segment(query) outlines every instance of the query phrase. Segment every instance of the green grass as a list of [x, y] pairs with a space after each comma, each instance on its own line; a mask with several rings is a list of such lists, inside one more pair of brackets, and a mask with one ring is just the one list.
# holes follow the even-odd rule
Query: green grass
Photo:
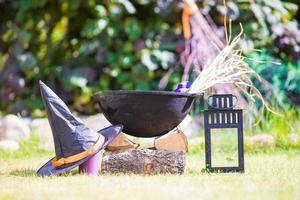
[[273, 135], [276, 141], [276, 145], [278, 148], [285, 149], [291, 149], [295, 148], [300, 149], [300, 141], [297, 143], [292, 143], [289, 139], [290, 134], [295, 134], [300, 135], [300, 109], [285, 109], [278, 112], [282, 115], [279, 115], [281, 116], [275, 115], [269, 112], [265, 112], [265, 113], [261, 119], [260, 123], [256, 126], [246, 129], [246, 135], [264, 134], [268, 134]]
[[145, 175], [102, 175], [94, 177], [89, 177], [84, 175], [72, 174], [43, 178], [35, 176], [35, 171], [53, 155], [53, 152], [44, 151], [38, 148], [38, 139], [34, 138], [21, 144], [21, 150], [17, 153], [12, 153], [0, 152], [0, 199], [141, 199], [145, 200], [150, 199], [250, 199], [300, 199], [300, 150], [276, 150], [269, 153], [247, 153], [245, 156], [245, 167], [246, 171], [244, 174], [234, 173], [225, 174], [219, 173], [208, 173], [202, 172], [204, 165], [204, 156], [203, 145], [195, 145], [191, 147], [187, 157], [187, 167], [184, 175], [155, 175], [151, 176]]

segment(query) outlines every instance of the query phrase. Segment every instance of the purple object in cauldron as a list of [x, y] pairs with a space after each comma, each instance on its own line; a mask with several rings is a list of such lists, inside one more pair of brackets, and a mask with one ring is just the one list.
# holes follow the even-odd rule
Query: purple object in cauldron
[[183, 81], [185, 82], [182, 82], [178, 84], [176, 89], [173, 91], [177, 92], [186, 93], [190, 90], [191, 86], [191, 82], [187, 81]]

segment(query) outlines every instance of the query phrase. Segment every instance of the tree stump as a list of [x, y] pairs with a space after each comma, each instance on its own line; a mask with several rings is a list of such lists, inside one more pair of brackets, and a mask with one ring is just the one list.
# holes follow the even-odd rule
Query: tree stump
[[104, 153], [102, 162], [101, 173], [123, 173], [146, 174], [163, 174], [167, 173], [176, 174], [180, 174], [184, 173], [185, 167], [185, 153], [181, 151], [154, 150], [148, 149], [141, 150], [134, 150], [122, 152], [110, 152], [108, 151]]

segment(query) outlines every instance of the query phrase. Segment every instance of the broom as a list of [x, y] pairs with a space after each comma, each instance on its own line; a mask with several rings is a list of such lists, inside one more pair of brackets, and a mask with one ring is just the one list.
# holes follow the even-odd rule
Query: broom
[[[241, 24], [241, 32], [231, 41], [231, 22], [229, 22], [229, 34], [227, 34], [226, 19], [225, 15], [225, 28], [226, 44], [215, 34], [213, 28], [210, 27], [199, 11], [195, 3], [191, 0], [184, 0], [187, 6], [184, 8], [183, 15], [183, 23], [184, 35], [186, 39], [186, 44], [188, 48], [183, 52], [183, 56], [185, 63], [185, 73], [183, 79], [187, 80], [189, 70], [192, 65], [196, 66], [196, 70], [202, 70], [192, 84], [189, 93], [198, 93], [206, 91], [218, 85], [221, 85], [226, 88], [229, 92], [233, 92], [239, 96], [239, 99], [244, 99], [241, 93], [245, 96], [248, 102], [255, 102], [255, 98], [258, 98], [262, 103], [264, 108], [274, 113], [278, 114], [269, 107], [259, 90], [255, 87], [250, 77], [255, 77], [260, 81], [264, 81], [255, 71], [250, 68], [248, 64], [244, 61], [245, 57], [242, 56], [242, 49], [238, 46], [243, 35], [243, 29]], [[191, 31], [197, 32], [191, 37], [188, 20], [191, 14], [193, 14], [193, 21], [191, 21], [191, 26], [195, 28]], [[198, 58], [199, 54], [203, 54], [200, 57], [204, 56], [205, 60]], [[196, 23], [200, 26], [193, 26], [193, 23]], [[256, 61], [260, 63], [265, 61]], [[208, 35], [205, 38], [204, 35]]]

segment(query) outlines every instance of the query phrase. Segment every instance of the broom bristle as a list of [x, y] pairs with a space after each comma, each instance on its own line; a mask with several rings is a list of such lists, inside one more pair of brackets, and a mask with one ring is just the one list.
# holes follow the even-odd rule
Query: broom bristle
[[212, 61], [204, 68], [192, 84], [191, 88], [189, 92], [192, 93], [199, 93], [203, 92], [217, 84], [226, 84], [228, 83], [233, 84], [243, 92], [253, 103], [256, 99], [252, 96], [256, 96], [261, 101], [263, 105], [267, 110], [277, 114], [268, 106], [259, 90], [256, 88], [251, 80], [251, 76], [260, 79], [260, 76], [253, 70], [249, 66], [244, 60], [244, 56], [242, 56], [242, 50], [239, 45], [241, 38], [243, 34], [243, 29], [241, 25], [241, 31], [232, 41], [228, 41], [226, 45]]

